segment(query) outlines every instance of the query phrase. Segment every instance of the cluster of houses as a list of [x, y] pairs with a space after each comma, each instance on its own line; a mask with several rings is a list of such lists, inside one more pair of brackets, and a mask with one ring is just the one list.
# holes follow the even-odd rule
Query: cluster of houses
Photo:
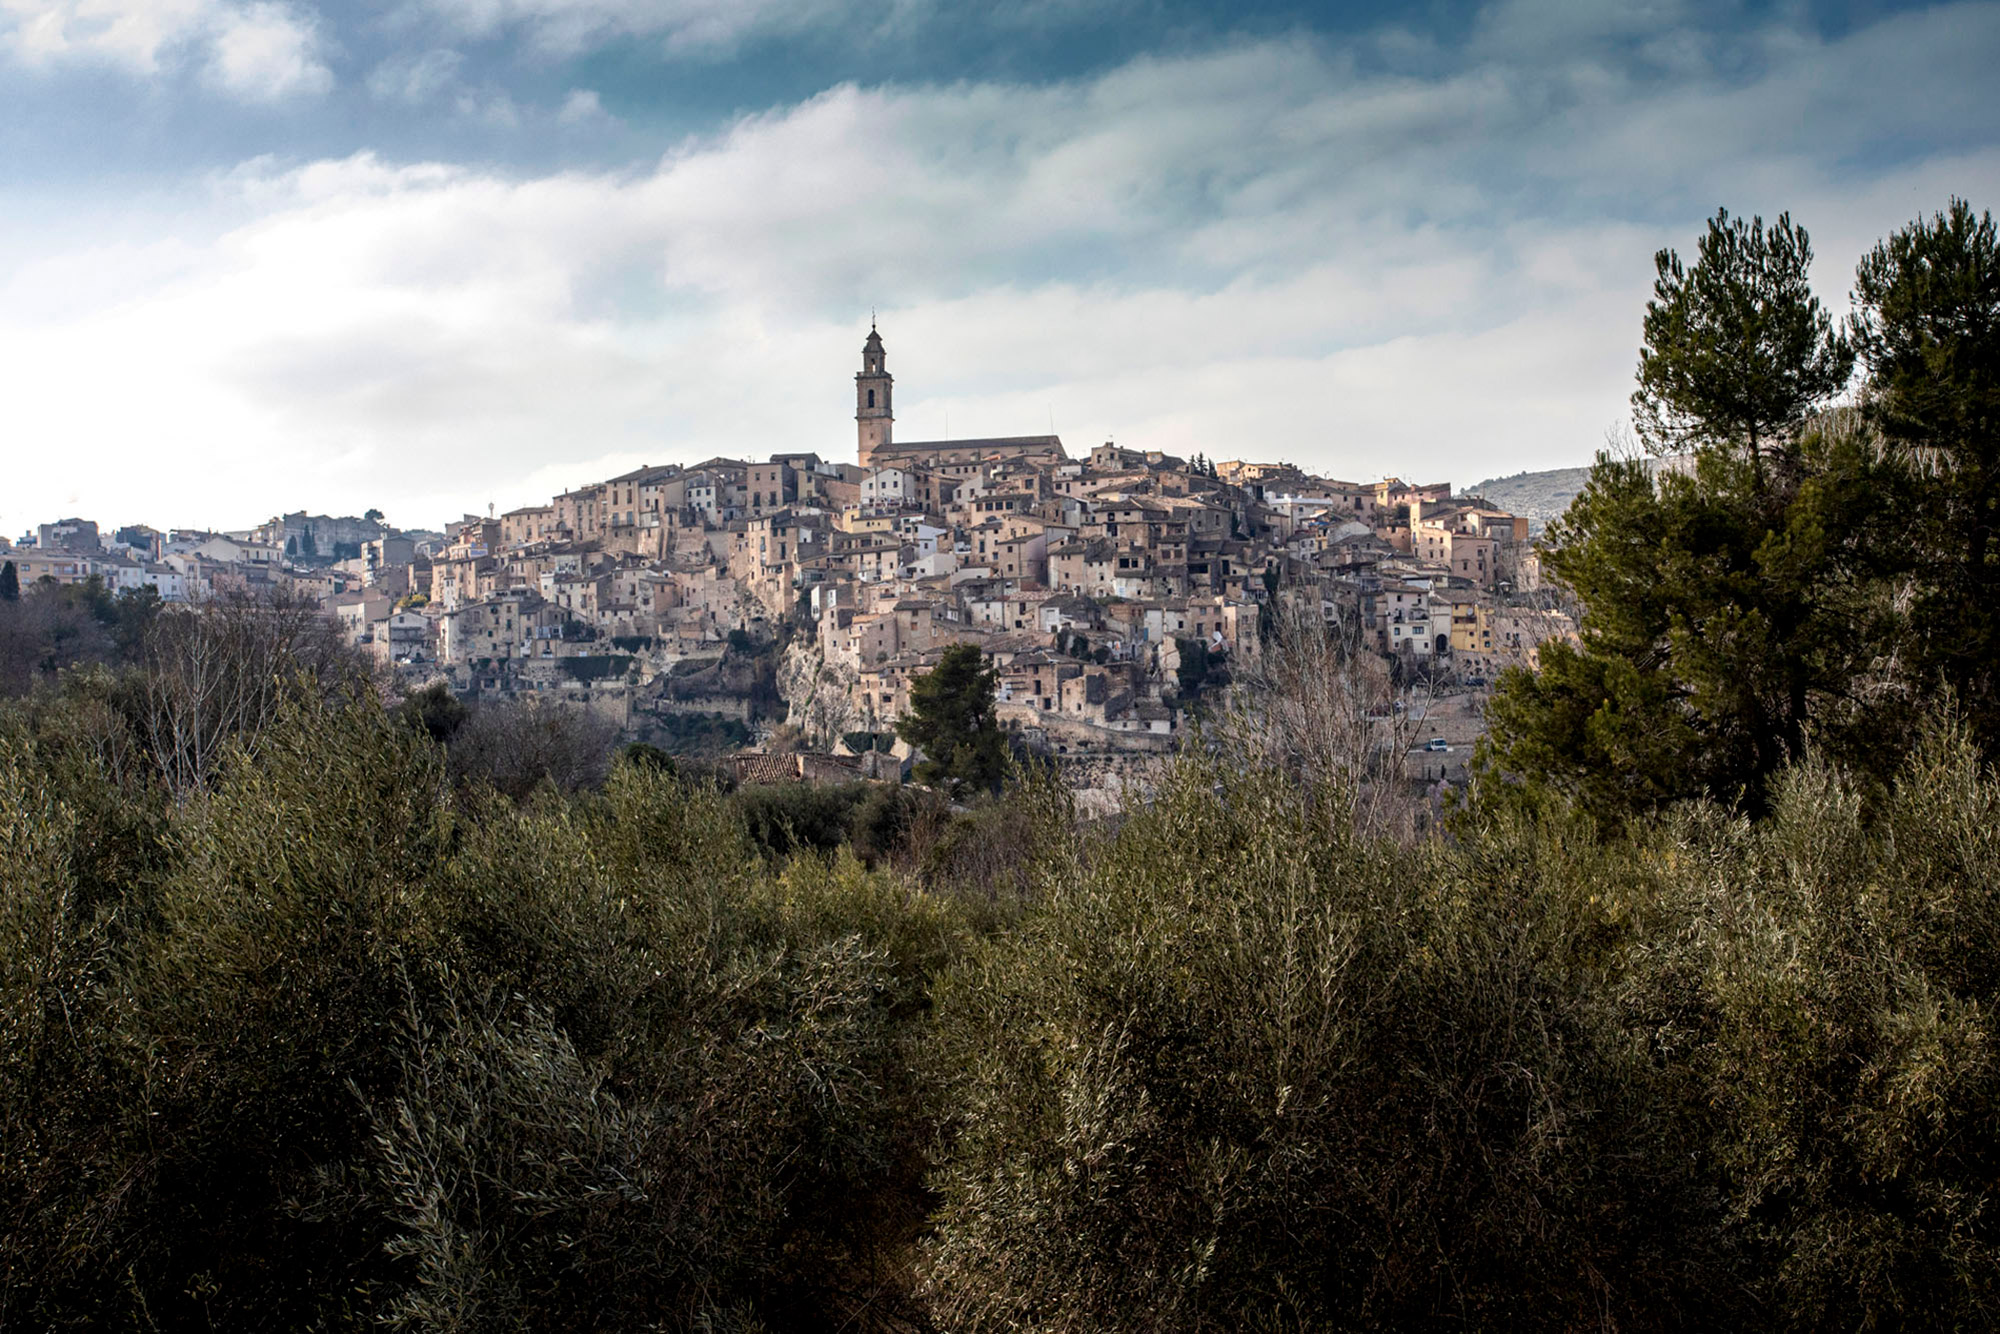
[[[368, 567], [381, 564], [390, 552], [413, 552], [421, 545], [442, 539], [442, 534], [398, 533], [375, 519], [333, 518], [299, 513], [277, 518], [255, 529], [230, 533], [191, 529], [163, 531], [137, 524], [104, 533], [94, 521], [73, 518], [43, 525], [14, 544], [0, 537], [0, 560], [13, 564], [22, 588], [45, 579], [64, 585], [97, 579], [113, 594], [149, 590], [164, 602], [195, 602], [230, 594], [267, 595], [280, 593], [325, 602], [347, 591]], [[317, 533], [326, 541], [323, 549], [314, 541]]]
[[637, 732], [649, 713], [749, 711], [717, 666], [765, 652], [783, 713], [822, 739], [889, 731], [909, 705], [911, 687], [952, 644], [974, 642], [998, 671], [1000, 718], [1068, 752], [1170, 747], [1191, 698], [1259, 663], [1280, 610], [1306, 608], [1410, 678], [1479, 683], [1575, 628], [1541, 593], [1527, 521], [1439, 484], [1353, 483], [1314, 476], [1287, 464], [1190, 460], [1106, 443], [1074, 458], [1055, 435], [910, 442], [893, 438], [893, 386], [880, 333], [870, 330], [856, 377], [856, 461], [799, 453], [640, 468], [505, 514], [469, 515], [435, 533], [390, 529], [378, 520], [290, 514], [243, 534], [121, 529], [107, 539], [82, 520], [50, 525], [5, 554], [26, 583], [100, 576], [113, 589], [152, 587], [167, 601], [282, 587], [321, 600], [358, 644], [417, 681], [442, 676], [469, 695], [542, 694], [587, 703]]

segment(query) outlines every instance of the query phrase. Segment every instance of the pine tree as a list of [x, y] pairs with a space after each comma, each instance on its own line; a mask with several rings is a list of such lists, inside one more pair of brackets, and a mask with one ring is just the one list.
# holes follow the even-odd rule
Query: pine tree
[[913, 771], [917, 781], [946, 788], [955, 798], [979, 791], [997, 792], [1005, 776], [1008, 754], [1005, 736], [999, 731], [994, 706], [998, 670], [986, 667], [977, 645], [960, 643], [947, 648], [934, 670], [912, 683], [911, 710], [897, 725], [898, 734], [907, 742], [922, 749], [926, 757]]
[[1877, 615], [1870, 580], [1896, 489], [1877, 458], [1838, 419], [1813, 416], [1850, 376], [1854, 355], [1807, 287], [1808, 237], [1784, 215], [1770, 231], [1722, 212], [1710, 224], [1691, 269], [1669, 250], [1657, 256], [1656, 298], [1647, 308], [1634, 411], [1641, 434], [1657, 453], [1691, 453], [1687, 464], [1658, 472], [1643, 461], [1600, 458], [1587, 486], [1546, 538], [1544, 565], [1584, 606], [1580, 645], [1545, 645], [1539, 675], [1509, 672], [1491, 704], [1488, 764], [1610, 820], [1703, 793], [1760, 811], [1770, 781], [1824, 723], [1822, 740], [1859, 744], [1872, 722], [1851, 708], [1854, 681], [1869, 667]]
[[1966, 200], [1953, 199], [1945, 211], [1911, 224], [1874, 249], [1858, 266], [1850, 331], [1870, 377], [1864, 401], [1868, 419], [1911, 470], [1924, 502], [1910, 508], [1907, 538], [1915, 569], [1911, 653], [1922, 675], [1951, 685], [1989, 756], [2000, 753], [2000, 677], [1996, 677], [1996, 653], [2000, 653], [2000, 544], [1993, 535], [2000, 518], [2000, 242], [1990, 213], [1975, 215]]
[[1645, 443], [1663, 455], [1715, 448], [1739, 453], [1749, 461], [1753, 488], [1761, 494], [1766, 485], [1766, 454], [1774, 450], [1786, 457], [1812, 410], [1841, 390], [1851, 376], [1855, 355], [1809, 288], [1811, 252], [1808, 234], [1783, 213], [1767, 232], [1760, 218], [1732, 220], [1725, 208], [1710, 221], [1691, 269], [1670, 249], [1656, 254], [1655, 300], [1648, 304], [1633, 404], [1636, 427]]
[[14, 602], [19, 600], [19, 580], [18, 571], [14, 563], [10, 560], [0, 564], [0, 601]]

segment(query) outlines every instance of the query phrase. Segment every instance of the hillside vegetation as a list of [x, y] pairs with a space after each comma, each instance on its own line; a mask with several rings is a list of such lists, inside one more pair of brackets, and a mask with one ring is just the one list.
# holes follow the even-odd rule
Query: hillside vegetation
[[1530, 472], [1526, 471], [1480, 482], [1465, 490], [1467, 494], [1478, 496], [1511, 513], [1526, 517], [1530, 522], [1531, 531], [1540, 532], [1562, 515], [1588, 482], [1591, 469], [1587, 466]]
[[[0, 732], [0, 1329], [1114, 1330], [1991, 1328], [2000, 1314], [2000, 784], [1990, 637], [1999, 475], [1991, 430], [2000, 266], [1991, 224], [1958, 207], [1899, 234], [1863, 263], [1857, 327], [1836, 333], [1799, 290], [1804, 234], [1717, 220], [1693, 270], [1664, 254], [1641, 375], [1642, 421], [1702, 465], [1670, 480], [1601, 461], [1549, 557], [1587, 604], [1584, 644], [1496, 695], [1496, 740], [1476, 788], [1420, 838], [1359, 814], [1383, 777], [1324, 731], [1351, 666], [1310, 627], [1281, 626], [1275, 692], [1213, 719], [1155, 796], [1115, 823], [1077, 820], [1062, 789], [1031, 770], [986, 793], [977, 666], [954, 700], [955, 757], [935, 775], [967, 804], [897, 787], [731, 789], [647, 747], [596, 764], [552, 716], [471, 716], [442, 690], [392, 701], [306, 623], [240, 606], [155, 610], [122, 633], [117, 609], [0, 601], [0, 631], [129, 639], [67, 669], [27, 653]], [[1825, 385], [1855, 355], [1868, 376], [1861, 409], [1829, 419]], [[1739, 365], [1791, 395], [1702, 395]], [[1748, 311], [1757, 336], [1733, 340], [1720, 308]]]

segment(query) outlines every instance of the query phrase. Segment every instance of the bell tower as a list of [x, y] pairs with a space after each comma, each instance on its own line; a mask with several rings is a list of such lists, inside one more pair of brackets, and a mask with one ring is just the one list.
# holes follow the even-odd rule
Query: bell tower
[[858, 442], [858, 460], [861, 466], [869, 466], [877, 450], [891, 443], [893, 426], [892, 394], [893, 378], [886, 370], [886, 360], [882, 341], [871, 321], [871, 329], [863, 348], [861, 371], [856, 376]]

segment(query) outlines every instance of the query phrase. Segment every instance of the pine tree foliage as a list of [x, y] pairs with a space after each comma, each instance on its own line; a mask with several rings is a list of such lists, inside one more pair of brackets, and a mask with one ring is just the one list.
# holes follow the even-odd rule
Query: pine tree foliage
[[[1509, 673], [1490, 708], [1489, 798], [1572, 801], [1611, 823], [1698, 795], [1763, 812], [1776, 774], [1812, 746], [1881, 780], [1896, 770], [1927, 697], [1949, 688], [1989, 758], [2000, 755], [1993, 656], [2000, 553], [1983, 536], [2000, 510], [2000, 483], [1981, 434], [2000, 300], [1991, 227], [1960, 206], [1903, 230], [1861, 264], [1850, 340], [1839, 337], [1805, 284], [1810, 248], [1787, 217], [1770, 231], [1718, 214], [1691, 269], [1663, 251], [1657, 299], [1648, 307], [1634, 414], [1652, 445], [1692, 451], [1662, 467], [1604, 456], [1544, 545], [1544, 567], [1583, 607], [1579, 644], [1545, 646], [1539, 674]], [[1859, 410], [1819, 406], [1848, 376], [1856, 347], [1868, 372]]]
[[1775, 448], [1781, 453], [1796, 438], [1813, 409], [1843, 389], [1852, 373], [1854, 353], [1809, 288], [1811, 253], [1808, 234], [1783, 214], [1767, 232], [1760, 217], [1747, 223], [1719, 209], [1699, 242], [1696, 262], [1690, 268], [1670, 249], [1656, 255], [1655, 299], [1647, 304], [1633, 409], [1640, 437], [1663, 455], [1719, 448], [1739, 452], [1749, 461], [1756, 490], [1765, 488], [1766, 454]]
[[1866, 415], [1918, 477], [1921, 501], [1909, 515], [1917, 602], [1911, 618], [1923, 631], [1912, 650], [1954, 690], [1990, 753], [2000, 752], [2000, 580], [2000, 492], [2000, 244], [1992, 217], [1955, 198], [1945, 211], [1914, 223], [1871, 250], [1858, 267], [1851, 332], [1869, 374]]
[[942, 787], [955, 796], [998, 791], [1007, 770], [1008, 747], [995, 718], [997, 670], [986, 666], [977, 645], [962, 642], [946, 649], [935, 667], [912, 683], [910, 712], [896, 726], [900, 737], [925, 751], [925, 758], [914, 771], [918, 781]]

